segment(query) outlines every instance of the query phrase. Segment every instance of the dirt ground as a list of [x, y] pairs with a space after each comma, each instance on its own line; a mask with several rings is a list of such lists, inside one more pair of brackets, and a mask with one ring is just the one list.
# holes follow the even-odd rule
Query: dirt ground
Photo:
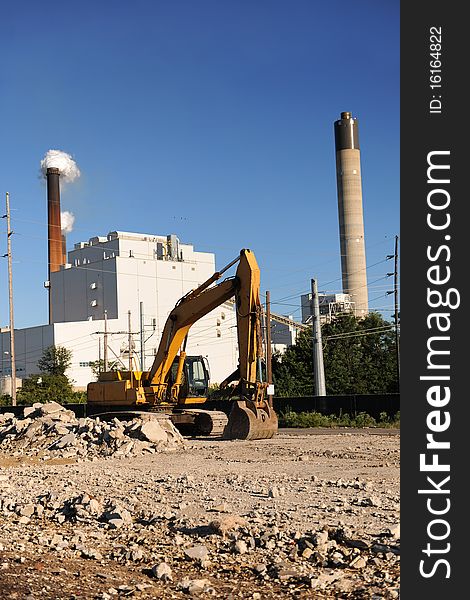
[[185, 598], [192, 597], [233, 599], [240, 598], [399, 598], [399, 432], [367, 431], [280, 432], [273, 440], [253, 441], [188, 440], [185, 448], [135, 458], [49, 461], [38, 458], [14, 458], [0, 454], [0, 598], [24, 600], [37, 599]]

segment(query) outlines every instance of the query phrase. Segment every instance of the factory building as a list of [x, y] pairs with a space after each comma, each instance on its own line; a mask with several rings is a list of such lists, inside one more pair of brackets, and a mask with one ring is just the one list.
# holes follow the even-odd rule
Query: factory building
[[[342, 314], [350, 313], [355, 314], [355, 306], [351, 295], [342, 293], [336, 294], [318, 294], [320, 318], [320, 323], [330, 323], [333, 318]], [[301, 295], [301, 305], [302, 323], [307, 324], [311, 324], [312, 320], [312, 293]]]
[[[95, 379], [89, 364], [104, 357], [105, 328], [107, 332], [108, 361], [127, 369], [129, 364], [129, 345], [135, 369], [150, 369], [168, 315], [179, 298], [205, 281], [216, 271], [214, 253], [196, 252], [191, 244], [182, 244], [175, 235], [164, 236], [114, 231], [105, 236], [94, 237], [85, 242], [77, 243], [68, 254], [67, 262], [49, 273], [50, 280], [45, 284], [49, 291], [50, 324], [15, 331], [16, 370], [19, 379], [38, 372], [37, 362], [46, 347], [53, 345], [66, 347], [72, 351], [72, 366], [67, 373], [77, 388], [85, 388], [88, 382]], [[207, 356], [210, 367], [212, 383], [219, 383], [237, 367], [238, 357], [236, 323], [233, 304], [225, 303], [195, 323], [190, 332], [186, 353]], [[3, 332], [0, 336], [0, 347], [3, 359], [0, 376], [9, 375], [9, 332]]]
[[294, 319], [292, 315], [285, 315], [285, 322], [280, 322], [281, 319], [272, 318], [271, 325], [271, 329], [272, 351], [282, 354], [286, 351], [287, 348], [295, 344], [297, 340], [298, 328], [293, 325]]

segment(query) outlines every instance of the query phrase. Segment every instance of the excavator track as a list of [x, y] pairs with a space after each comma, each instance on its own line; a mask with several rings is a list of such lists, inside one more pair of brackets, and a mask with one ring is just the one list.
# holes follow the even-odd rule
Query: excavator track
[[193, 409], [189, 410], [185, 410], [184, 414], [194, 415], [194, 430], [193, 435], [199, 435], [209, 437], [215, 437], [219, 438], [223, 437], [228, 422], [228, 418], [225, 412], [221, 411], [198, 409]]

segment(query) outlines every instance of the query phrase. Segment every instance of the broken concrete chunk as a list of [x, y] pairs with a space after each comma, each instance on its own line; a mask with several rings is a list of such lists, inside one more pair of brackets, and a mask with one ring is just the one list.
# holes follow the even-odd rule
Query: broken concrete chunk
[[154, 566], [151, 571], [153, 576], [159, 580], [168, 581], [172, 581], [173, 577], [172, 576], [172, 571], [170, 567], [167, 563], [163, 562], [159, 564]]
[[48, 415], [52, 415], [56, 413], [58, 413], [63, 410], [65, 410], [63, 406], [54, 401], [48, 403], [40, 405], [40, 412], [43, 416]]
[[206, 559], [208, 555], [208, 548], [204, 545], [198, 545], [183, 550], [186, 557], [192, 560], [197, 560], [202, 561]]
[[140, 429], [140, 433], [149, 441], [153, 443], [162, 442], [167, 441], [167, 435], [157, 420], [150, 420], [142, 424]]

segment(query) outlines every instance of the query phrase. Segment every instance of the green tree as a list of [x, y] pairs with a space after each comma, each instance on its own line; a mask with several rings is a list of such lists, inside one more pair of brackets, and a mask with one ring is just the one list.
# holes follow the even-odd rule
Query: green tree
[[1, 394], [0, 397], [0, 406], [8, 406], [12, 405], [12, 399], [10, 395], [8, 394]]
[[59, 375], [35, 374], [23, 380], [22, 386], [17, 393], [17, 400], [18, 404], [32, 404], [36, 402], [46, 403], [54, 401], [60, 404], [75, 402], [75, 394], [71, 383], [65, 375]]
[[284, 354], [275, 353], [272, 358], [272, 369], [276, 395], [285, 397], [300, 396], [308, 396], [314, 394], [314, 383], [312, 377], [312, 337], [310, 331], [301, 331], [298, 337], [296, 344], [287, 348]]
[[[90, 361], [89, 365], [91, 369], [94, 376], [98, 379], [100, 373], [105, 371], [105, 362], [102, 358], [94, 361]], [[119, 370], [119, 366], [115, 360], [114, 362], [108, 365], [108, 371], [115, 371]]]
[[[363, 319], [357, 318], [352, 315], [344, 315], [322, 326], [323, 353], [327, 394], [333, 395], [350, 394], [373, 394], [398, 392], [395, 339], [391, 324], [386, 321], [377, 313], [371, 313]], [[276, 355], [273, 359], [273, 376], [276, 387], [276, 394], [284, 396], [309, 395], [314, 394], [313, 377], [312, 339], [310, 331], [302, 331], [298, 337], [296, 344], [287, 349], [284, 355]]]
[[59, 346], [50, 346], [44, 350], [43, 354], [38, 362], [39, 374], [34, 374], [27, 378], [23, 379], [22, 386], [17, 393], [17, 400], [19, 404], [31, 404], [37, 402], [46, 402], [55, 401], [61, 404], [66, 403], [82, 401], [83, 394], [73, 391], [72, 381], [65, 375], [65, 371], [70, 367], [72, 360], [72, 354], [70, 350]]
[[64, 376], [67, 369], [71, 366], [72, 360], [72, 352], [66, 348], [59, 346], [50, 346], [45, 349], [42, 356], [37, 363], [41, 374], [54, 375], [60, 375]]

